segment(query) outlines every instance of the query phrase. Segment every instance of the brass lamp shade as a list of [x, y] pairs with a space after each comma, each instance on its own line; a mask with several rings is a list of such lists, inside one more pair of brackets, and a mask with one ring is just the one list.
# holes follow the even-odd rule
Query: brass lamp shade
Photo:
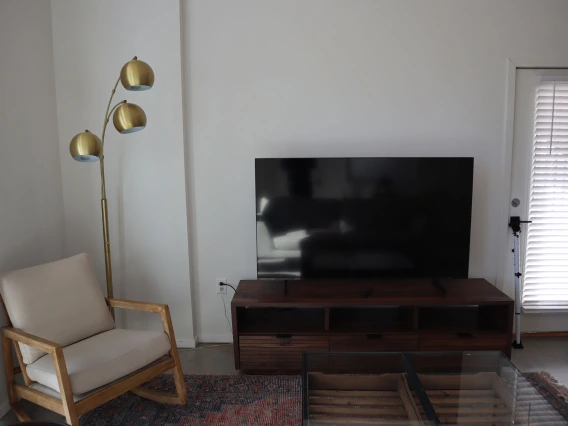
[[128, 103], [124, 103], [116, 109], [113, 115], [113, 123], [117, 131], [122, 134], [132, 133], [144, 129], [147, 122], [146, 116], [144, 110], [136, 104]]
[[120, 74], [120, 79], [123, 86], [126, 90], [135, 91], [141, 91], [148, 90], [154, 85], [154, 74], [152, 68], [145, 62], [135, 58], [124, 65]]
[[83, 162], [94, 162], [99, 160], [102, 154], [103, 149], [103, 145], [100, 139], [95, 135], [87, 130], [86, 131], [78, 134], [73, 138], [70, 144], [70, 154], [76, 161]]

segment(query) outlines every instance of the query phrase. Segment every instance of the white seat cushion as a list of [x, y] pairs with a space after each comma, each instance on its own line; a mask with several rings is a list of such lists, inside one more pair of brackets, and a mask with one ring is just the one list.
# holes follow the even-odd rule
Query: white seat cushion
[[[101, 289], [92, 269], [86, 254], [80, 254], [66, 259], [9, 273], [0, 279], [0, 291], [9, 316], [13, 326], [26, 332], [57, 343], [66, 346], [115, 327], [114, 322], [106, 304]], [[20, 343], [24, 364], [31, 364], [46, 353]]]
[[[93, 336], [64, 348], [63, 351], [73, 393], [79, 395], [108, 384], [142, 368], [168, 353], [171, 348], [169, 338], [164, 332], [138, 331], [119, 329], [114, 329]], [[30, 379], [59, 392], [59, 386], [54, 367], [52, 355], [46, 355], [26, 367]]]

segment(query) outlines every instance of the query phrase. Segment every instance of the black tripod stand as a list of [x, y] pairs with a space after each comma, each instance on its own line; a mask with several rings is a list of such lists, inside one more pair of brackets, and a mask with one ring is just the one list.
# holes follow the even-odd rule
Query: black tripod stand
[[519, 258], [519, 238], [521, 231], [521, 223], [531, 223], [531, 221], [521, 221], [519, 216], [511, 216], [509, 226], [512, 230], [514, 239], [513, 240], [513, 261], [515, 281], [515, 339], [512, 345], [513, 348], [518, 349], [523, 349], [523, 345], [521, 341], [520, 332], [521, 302], [521, 294], [520, 279], [522, 275], [520, 271]]

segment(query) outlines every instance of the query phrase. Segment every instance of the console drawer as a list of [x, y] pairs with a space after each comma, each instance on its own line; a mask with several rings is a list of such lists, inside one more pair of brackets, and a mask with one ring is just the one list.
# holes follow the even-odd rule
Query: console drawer
[[511, 335], [506, 334], [476, 333], [455, 333], [448, 332], [446, 333], [429, 333], [420, 335], [420, 351], [441, 351], [445, 350], [458, 351], [493, 350], [504, 350], [510, 345]]
[[239, 340], [240, 362], [242, 370], [300, 370], [302, 365], [302, 356], [303, 352], [312, 351], [329, 351], [329, 338], [325, 336], [295, 335], [286, 335], [279, 334], [275, 335], [270, 335], [240, 336]]
[[419, 336], [416, 334], [368, 334], [366, 335], [338, 335], [330, 337], [330, 351], [355, 351], [353, 352], [366, 351], [370, 352], [377, 351], [417, 351], [419, 347]]
[[[287, 348], [302, 349], [303, 351], [312, 350], [316, 350], [325, 351], [329, 350], [329, 339], [327, 336], [309, 335], [277, 334], [270, 335], [241, 335], [239, 339], [239, 344], [241, 348], [251, 347], [260, 348], [266, 347], [271, 348]], [[313, 349], [304, 349], [306, 348], [315, 348]]]

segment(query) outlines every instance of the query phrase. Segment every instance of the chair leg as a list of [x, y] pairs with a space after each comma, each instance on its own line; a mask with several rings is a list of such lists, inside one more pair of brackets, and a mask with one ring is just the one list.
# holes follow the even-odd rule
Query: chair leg
[[31, 421], [30, 417], [26, 414], [19, 404], [15, 386], [15, 380], [13, 356], [11, 347], [12, 343], [10, 339], [3, 335], [2, 340], [3, 356], [6, 380], [10, 406], [19, 421]]
[[70, 426], [79, 426], [79, 418], [74, 400], [71, 386], [66, 366], [62, 347], [58, 347], [52, 354], [60, 391], [64, 414], [67, 422]]
[[10, 405], [13, 412], [16, 416], [19, 421], [22, 422], [26, 422], [31, 421], [31, 418], [25, 412], [22, 408], [19, 402]]
[[168, 306], [165, 306], [160, 313], [164, 330], [169, 337], [171, 346], [170, 355], [174, 358], [175, 364], [173, 369], [173, 373], [177, 395], [179, 400], [178, 404], [185, 404], [188, 399], [187, 391], [181, 366], [181, 364], [176, 342], [174, 331]]
[[65, 416], [67, 424], [71, 426], [80, 426], [79, 419], [79, 418], [76, 414], [74, 417], [72, 416], [67, 415]]
[[[188, 398], [187, 390], [178, 354], [176, 364], [173, 370], [174, 381], [176, 388], [176, 392], [179, 400], [179, 404], [184, 404], [188, 402]], [[177, 348], [175, 348], [176, 354], [177, 352]]]

